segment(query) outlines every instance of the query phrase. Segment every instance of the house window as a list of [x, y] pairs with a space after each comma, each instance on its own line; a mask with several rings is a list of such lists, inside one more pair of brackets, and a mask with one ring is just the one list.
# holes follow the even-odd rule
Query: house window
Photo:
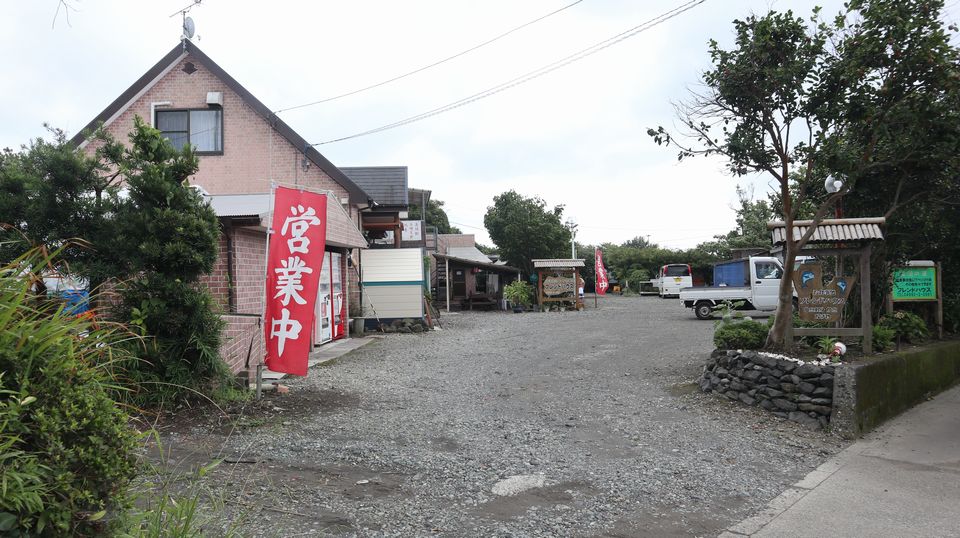
[[196, 110], [156, 110], [156, 125], [163, 137], [170, 141], [174, 148], [181, 149], [188, 144], [192, 145], [198, 154], [223, 154], [223, 134], [222, 109], [198, 109]]

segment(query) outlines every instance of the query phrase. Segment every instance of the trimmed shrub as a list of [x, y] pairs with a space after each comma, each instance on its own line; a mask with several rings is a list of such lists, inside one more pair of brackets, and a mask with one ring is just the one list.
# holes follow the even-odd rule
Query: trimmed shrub
[[890, 348], [895, 337], [896, 333], [893, 329], [879, 325], [873, 325], [873, 334], [872, 343], [874, 348], [878, 351], [882, 351]]
[[769, 330], [767, 324], [748, 319], [718, 324], [714, 334], [714, 344], [719, 349], [760, 349], [764, 346]]
[[136, 471], [137, 432], [128, 425], [128, 417], [114, 402], [115, 387], [108, 371], [98, 364], [108, 364], [112, 358], [111, 341], [114, 337], [109, 331], [92, 327], [88, 321], [64, 313], [62, 306], [33, 294], [28, 276], [36, 267], [46, 265], [46, 260], [22, 259], [15, 265], [0, 270], [0, 372], [4, 372], [0, 397], [0, 472], [6, 485], [0, 489], [0, 534], [19, 536], [80, 536], [100, 533], [98, 522], [115, 503], [123, 500], [126, 487]]
[[929, 330], [924, 320], [919, 316], [910, 312], [904, 311], [897, 311], [891, 315], [883, 316], [877, 325], [893, 330], [896, 338], [905, 340], [912, 343], [918, 342], [926, 338], [929, 334]]

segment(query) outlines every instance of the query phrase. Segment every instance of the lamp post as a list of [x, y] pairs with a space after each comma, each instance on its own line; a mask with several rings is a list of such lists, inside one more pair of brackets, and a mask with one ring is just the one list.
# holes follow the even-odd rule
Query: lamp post
[[[843, 182], [841, 179], [835, 178], [830, 174], [826, 179], [824, 185], [826, 192], [830, 194], [837, 193], [843, 186]], [[837, 200], [837, 204], [835, 210], [835, 217], [838, 219], [843, 218], [842, 197]]]
[[575, 241], [576, 231], [578, 226], [572, 219], [568, 218], [564, 225], [570, 230], [571, 236], [571, 259], [576, 259]]

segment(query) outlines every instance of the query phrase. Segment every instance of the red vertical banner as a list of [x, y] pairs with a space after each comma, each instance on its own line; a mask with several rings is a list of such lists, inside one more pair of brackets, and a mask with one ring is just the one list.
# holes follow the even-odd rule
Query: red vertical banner
[[269, 370], [302, 376], [306, 375], [321, 270], [325, 247], [327, 195], [280, 187], [275, 189], [270, 243], [267, 260], [265, 323], [266, 363]]
[[596, 277], [595, 288], [597, 295], [605, 295], [609, 285], [608, 277], [602, 260], [602, 252], [598, 247], [595, 251], [595, 271]]

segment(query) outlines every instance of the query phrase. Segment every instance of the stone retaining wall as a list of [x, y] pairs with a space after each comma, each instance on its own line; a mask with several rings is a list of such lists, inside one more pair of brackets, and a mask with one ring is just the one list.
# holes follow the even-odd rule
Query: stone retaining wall
[[715, 350], [704, 369], [699, 388], [705, 392], [715, 392], [748, 405], [761, 407], [780, 417], [811, 426], [826, 427], [829, 423], [833, 407], [834, 366], [803, 363], [793, 359], [752, 351], [729, 351]]
[[857, 438], [928, 397], [952, 386], [960, 380], [960, 341], [946, 341], [932, 344], [919, 348], [891, 354], [887, 354], [844, 365], [836, 374], [836, 402], [834, 415], [831, 419], [831, 429], [845, 438]]

